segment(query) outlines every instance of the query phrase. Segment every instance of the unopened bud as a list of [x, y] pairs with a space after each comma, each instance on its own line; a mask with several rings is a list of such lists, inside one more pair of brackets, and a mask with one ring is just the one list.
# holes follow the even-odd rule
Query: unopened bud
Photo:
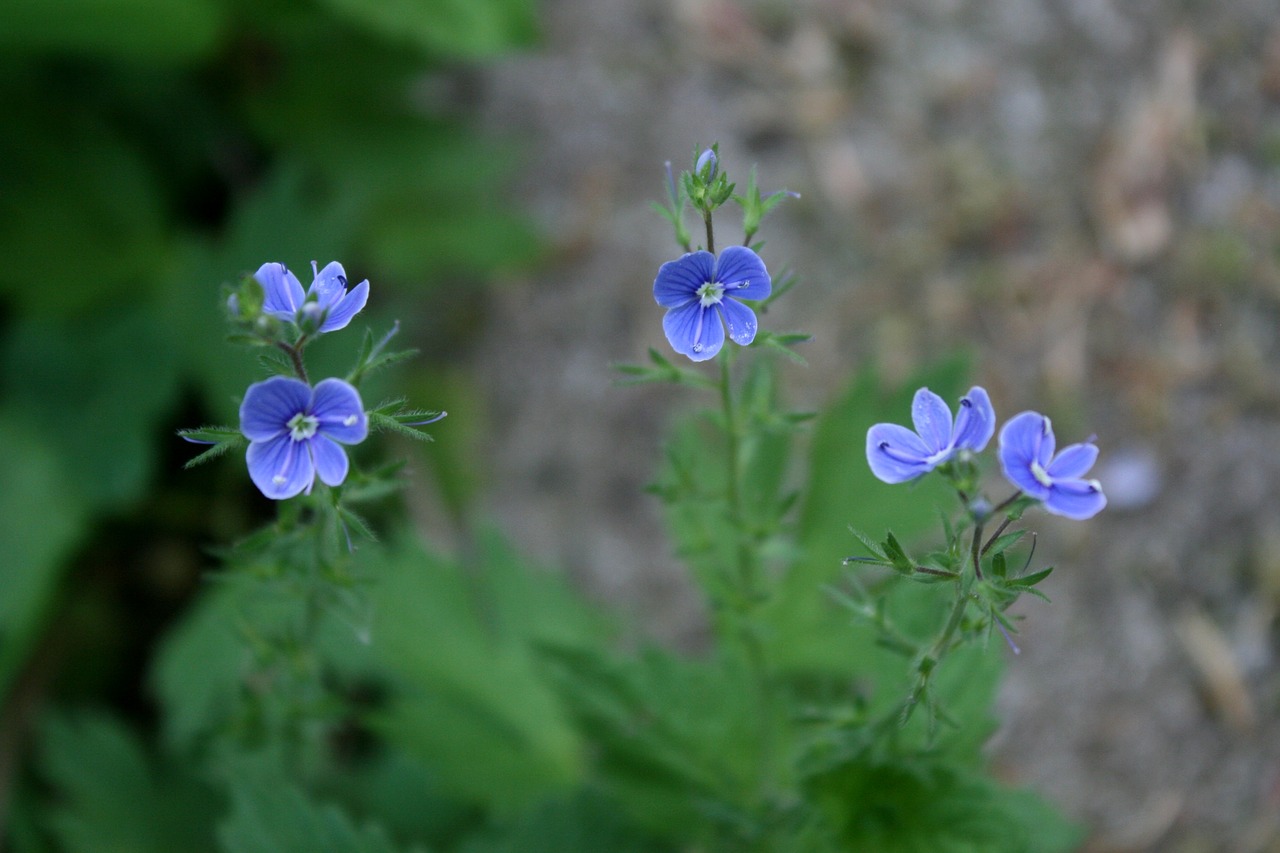
[[297, 312], [296, 322], [300, 330], [307, 335], [315, 335], [323, 323], [328, 312], [326, 308], [322, 308], [315, 300], [307, 300]]
[[718, 157], [713, 149], [709, 148], [703, 151], [698, 158], [695, 165], [694, 173], [703, 178], [704, 181], [709, 182], [714, 179], [718, 171]]

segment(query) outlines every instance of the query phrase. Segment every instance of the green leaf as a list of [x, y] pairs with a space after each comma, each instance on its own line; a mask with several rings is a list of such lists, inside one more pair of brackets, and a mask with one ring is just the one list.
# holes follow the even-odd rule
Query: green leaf
[[670, 846], [658, 843], [642, 834], [625, 819], [618, 804], [600, 794], [583, 792], [572, 797], [544, 802], [512, 819], [503, 821], [460, 845], [458, 853], [606, 853], [668, 853]]
[[108, 850], [126, 853], [173, 853], [177, 851], [213, 851], [213, 822], [223, 803], [219, 795], [180, 766], [159, 763], [147, 754], [138, 738], [109, 716], [92, 713], [52, 715], [41, 726], [37, 766], [41, 774], [59, 794], [44, 819], [62, 849], [74, 853], [103, 853]]
[[420, 3], [409, 0], [323, 0], [323, 4], [335, 14], [384, 38], [403, 41], [431, 54], [466, 58], [493, 55], [531, 42], [536, 32], [534, 8], [528, 0], [426, 0]]
[[1011, 586], [1028, 588], [1038, 584], [1049, 576], [1055, 568], [1051, 566], [1042, 570], [1013, 579], [1008, 580], [1007, 584]]
[[545, 648], [560, 690], [579, 725], [592, 740], [604, 787], [633, 819], [648, 830], [688, 842], [712, 832], [707, 812], [712, 803], [727, 811], [747, 810], [754, 797], [765, 743], [785, 755], [787, 733], [784, 720], [761, 706], [746, 669], [727, 655], [704, 660], [687, 660], [654, 648], [629, 657], [607, 655], [593, 649]]
[[359, 826], [337, 806], [317, 804], [296, 787], [279, 780], [241, 780], [232, 785], [232, 814], [217, 827], [221, 849], [227, 853], [399, 853], [403, 849], [394, 844], [383, 829], [376, 825]]
[[49, 52], [153, 63], [188, 62], [208, 55], [216, 48], [226, 27], [229, 6], [209, 0], [186, 0], [176, 3], [165, 0], [7, 0], [0, 8], [0, 49], [8, 56]]
[[[162, 195], [151, 162], [102, 120], [76, 109], [48, 110], [45, 97], [30, 102], [31, 93], [17, 93], [18, 102], [5, 108], [24, 112], [29, 116], [0, 137], [0, 184], [6, 188], [0, 196], [0, 254], [7, 259], [0, 273], [0, 294], [46, 317], [68, 316], [89, 309], [136, 309], [140, 297], [154, 287], [169, 255], [165, 242]], [[94, 314], [94, 325], [101, 325], [104, 317]], [[35, 77], [28, 84], [44, 85]], [[70, 20], [52, 19], [62, 25]]]
[[1080, 843], [1081, 833], [1033, 795], [1001, 788], [979, 773], [958, 767], [937, 755], [876, 755], [868, 749], [816, 772], [807, 780], [806, 789], [842, 850], [872, 850], [883, 853], [1064, 853]]
[[89, 524], [89, 512], [56, 448], [34, 428], [22, 424], [18, 415], [0, 407], [0, 483], [12, 484], [0, 490], [0, 541], [5, 542], [5, 558], [0, 561], [0, 671], [0, 697], [4, 697], [49, 614], [64, 561]]
[[382, 564], [369, 570], [381, 579], [374, 589], [376, 613], [373, 652], [396, 686], [392, 703], [376, 720], [377, 728], [389, 741], [439, 770], [441, 782], [455, 795], [502, 811], [515, 812], [546, 793], [570, 789], [583, 774], [583, 745], [540, 672], [533, 650], [538, 643], [577, 646], [602, 641], [600, 621], [553, 577], [530, 569], [495, 537], [486, 536], [473, 564], [463, 567], [403, 545]]
[[92, 325], [46, 320], [21, 321], [0, 344], [0, 395], [56, 450], [74, 474], [75, 489], [89, 506], [120, 508], [142, 496], [157, 458], [155, 427], [178, 391], [177, 366], [164, 320], [148, 307], [138, 307], [97, 315]]

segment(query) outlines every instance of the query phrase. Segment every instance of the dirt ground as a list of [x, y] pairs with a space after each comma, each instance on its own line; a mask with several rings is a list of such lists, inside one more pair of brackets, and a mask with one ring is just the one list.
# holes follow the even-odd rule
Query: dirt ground
[[1276, 613], [1280, 595], [1280, 15], [1275, 0], [818, 0], [734, 3], [727, 0], [543, 0], [544, 45], [507, 61], [475, 81], [488, 127], [532, 145], [519, 193], [559, 250], [540, 274], [507, 283], [489, 307], [487, 338], [474, 354], [495, 414], [492, 515], [523, 547], [568, 570], [594, 595], [624, 603], [644, 629], [672, 643], [695, 643], [702, 624], [696, 597], [667, 551], [655, 500], [641, 490], [653, 473], [663, 426], [686, 399], [666, 389], [613, 389], [610, 366], [665, 344], [650, 290], [654, 269], [675, 254], [668, 229], [647, 207], [661, 195], [662, 160], [685, 161], [699, 144], [719, 140], [724, 162], [738, 173], [757, 162], [765, 189], [788, 187], [804, 195], [766, 223], [767, 258], [789, 260], [804, 281], [770, 318], [774, 327], [812, 332], [808, 367], [789, 376], [794, 403], [814, 407], [872, 359], [889, 382], [964, 346], [1002, 415], [1031, 407], [1054, 413], [1061, 436], [1097, 434], [1109, 510], [1087, 524], [1038, 520], [1042, 547], [1062, 568], [1047, 585], [1054, 604], [1029, 603], [1020, 656], [1011, 659], [991, 755], [1002, 777], [1035, 787], [1092, 829], [1089, 851], [1280, 851], [1280, 675]]

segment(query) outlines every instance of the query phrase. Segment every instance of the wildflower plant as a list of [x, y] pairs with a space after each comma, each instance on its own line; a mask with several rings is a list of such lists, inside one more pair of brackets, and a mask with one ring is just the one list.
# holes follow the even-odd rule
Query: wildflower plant
[[[775, 275], [758, 232], [765, 215], [794, 192], [761, 193], [753, 171], [744, 191], [737, 191], [715, 145], [694, 155], [692, 168], [676, 176], [667, 164], [667, 203], [654, 208], [670, 223], [682, 255], [661, 265], [652, 286], [671, 356], [655, 346], [646, 365], [620, 365], [627, 383], [668, 382], [711, 395], [714, 405], [674, 431], [654, 492], [665, 502], [678, 553], [689, 562], [707, 597], [716, 640], [709, 661], [692, 677], [723, 698], [708, 702], [666, 687], [667, 708], [637, 700], [657, 676], [650, 665], [627, 690], [583, 676], [598, 666], [576, 659], [566, 682], [603, 741], [606, 767], [624, 766], [629, 734], [645, 715], [658, 715], [653, 731], [679, 730], [681, 712], [711, 717], [732, 733], [716, 743], [738, 757], [734, 764], [718, 767], [709, 755], [717, 748], [676, 737], [664, 746], [685, 757], [682, 769], [665, 768], [703, 796], [701, 841], [709, 849], [776, 850], [1068, 850], [1073, 832], [1026, 793], [1003, 791], [983, 776], [980, 757], [991, 678], [1005, 647], [1017, 654], [1010, 606], [1048, 577], [1053, 567], [1033, 567], [1035, 535], [1020, 526], [1036, 505], [1068, 518], [1087, 519], [1106, 504], [1099, 484], [1083, 478], [1098, 452], [1092, 443], [1074, 445], [1055, 457], [1049, 420], [1032, 412], [1015, 417], [1000, 431], [998, 458], [1012, 493], [995, 502], [985, 496], [992, 479], [982, 462], [1000, 423], [987, 390], [975, 385], [954, 403], [925, 386], [916, 391], [909, 408], [911, 427], [886, 420], [853, 435], [845, 425], [876, 399], [857, 385], [840, 413], [789, 412], [781, 398], [780, 365], [805, 362], [797, 349], [808, 337], [767, 328], [768, 307], [797, 283], [791, 274]], [[945, 485], [904, 506], [901, 534], [866, 535], [855, 517], [841, 518], [865, 551], [849, 557], [831, 552], [831, 507], [850, 504], [831, 495], [856, 486], [840, 479], [855, 457], [880, 482], [908, 491], [931, 479]], [[941, 506], [942, 542], [932, 547], [915, 546], [929, 502], [949, 491], [953, 497]], [[742, 242], [717, 250], [717, 222], [730, 202], [742, 211]], [[797, 480], [788, 456], [816, 423], [810, 483]], [[628, 712], [605, 713], [602, 694]], [[685, 225], [690, 208], [702, 227]], [[635, 784], [620, 770], [614, 784]]]
[[367, 303], [370, 287], [367, 279], [349, 290], [343, 265], [333, 261], [320, 270], [313, 261], [314, 280], [306, 291], [285, 264], [268, 262], [226, 294], [227, 317], [233, 329], [229, 339], [256, 350], [267, 377], [246, 388], [239, 407], [239, 426], [213, 426], [179, 431], [186, 441], [211, 447], [186, 463], [188, 468], [243, 448], [247, 477], [265, 498], [281, 502], [279, 518], [225, 552], [230, 574], [224, 581], [241, 584], [243, 601], [282, 597], [298, 604], [298, 618], [281, 626], [277, 620], [242, 619], [244, 642], [255, 651], [265, 683], [287, 683], [288, 689], [250, 693], [244, 713], [261, 717], [263, 709], [252, 705], [279, 698], [292, 705], [277, 715], [283, 738], [323, 706], [325, 693], [314, 648], [322, 617], [331, 613], [350, 626], [358, 638], [367, 639], [369, 615], [363, 579], [350, 559], [361, 539], [373, 540], [376, 536], [357, 508], [397, 489], [396, 465], [365, 473], [355, 469], [348, 453], [374, 432], [390, 431], [424, 441], [431, 437], [417, 428], [442, 419], [445, 413], [408, 408], [403, 399], [391, 399], [367, 411], [358, 386], [370, 374], [411, 356], [414, 351], [387, 352], [387, 347], [398, 331], [398, 323], [378, 340], [367, 330], [350, 371], [344, 377], [327, 377], [314, 383], [306, 365], [305, 350], [319, 335], [345, 330]]

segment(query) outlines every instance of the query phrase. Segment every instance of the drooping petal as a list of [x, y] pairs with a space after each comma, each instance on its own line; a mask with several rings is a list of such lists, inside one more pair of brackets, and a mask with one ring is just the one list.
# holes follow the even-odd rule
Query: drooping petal
[[1107, 502], [1097, 481], [1077, 479], [1068, 479], [1054, 483], [1043, 500], [1046, 510], [1054, 514], [1077, 520], [1085, 520], [1095, 515], [1105, 507]]
[[929, 461], [930, 451], [916, 434], [901, 425], [883, 423], [875, 425], [868, 430], [866, 447], [867, 459], [872, 472], [878, 479], [891, 484], [904, 482], [929, 472], [935, 465]]
[[917, 433], [931, 454], [949, 447], [952, 430], [952, 416], [949, 408], [940, 396], [925, 388], [919, 388], [913, 397], [912, 418]]
[[654, 297], [658, 304], [667, 308], [678, 308], [696, 298], [696, 292], [703, 284], [714, 281], [715, 267], [715, 257], [705, 250], [686, 254], [675, 260], [662, 264], [654, 281]]
[[738, 299], [759, 300], [767, 298], [771, 292], [771, 280], [763, 261], [752, 249], [742, 246], [731, 246], [722, 252], [717, 262], [715, 270], [716, 281], [726, 286], [726, 294]]
[[1068, 446], [1063, 449], [1051, 462], [1046, 468], [1047, 473], [1056, 480], [1061, 479], [1075, 479], [1080, 478], [1091, 469], [1097, 458], [1099, 452], [1096, 445], [1087, 442]]
[[338, 330], [348, 325], [355, 315], [365, 307], [369, 293], [369, 281], [365, 280], [343, 296], [331, 307], [329, 313], [319, 331], [325, 333]]
[[293, 320], [305, 297], [302, 287], [296, 276], [282, 264], [275, 262], [270, 262], [262, 265], [253, 276], [261, 284], [264, 290], [263, 312], [284, 320]]
[[287, 424], [295, 415], [306, 410], [311, 398], [311, 390], [307, 384], [297, 379], [281, 376], [276, 376], [254, 384], [247, 389], [240, 407], [240, 430], [251, 441], [268, 440], [288, 430]]
[[694, 361], [704, 361], [714, 357], [723, 346], [724, 338], [723, 325], [715, 312], [703, 307], [699, 302], [695, 301], [682, 307], [669, 310], [663, 320], [664, 331], [674, 350]]
[[717, 306], [727, 328], [729, 338], [739, 345], [747, 346], [753, 341], [756, 334], [758, 325], [756, 317], [752, 309], [733, 299], [726, 296]]
[[294, 441], [289, 435], [285, 434], [266, 441], [252, 441], [245, 456], [252, 481], [270, 499], [281, 500], [293, 497], [310, 488], [314, 478], [314, 470], [312, 460], [303, 442]]
[[349, 461], [346, 453], [340, 445], [321, 434], [313, 437], [309, 443], [310, 449], [316, 472], [322, 482], [330, 486], [337, 486], [344, 482], [349, 469]]
[[[314, 272], [313, 282], [308, 289], [307, 296], [315, 299], [321, 307], [333, 307], [346, 293], [347, 278], [343, 267], [338, 261], [332, 261], [321, 270]], [[313, 271], [316, 263], [312, 261]]]
[[1048, 487], [1038, 480], [1032, 470], [1032, 464], [1038, 464], [1046, 433], [1052, 435], [1047, 418], [1038, 413], [1029, 411], [1018, 414], [1010, 419], [1000, 431], [998, 454], [1002, 468], [1007, 478], [1017, 487], [1033, 497], [1042, 499], [1048, 494]]
[[995, 431], [996, 417], [986, 390], [979, 386], [974, 386], [960, 401], [952, 430], [951, 442], [953, 446], [970, 450], [976, 453], [984, 450]]
[[319, 421], [318, 434], [345, 444], [355, 444], [364, 440], [368, 433], [368, 421], [358, 391], [344, 380], [329, 377], [317, 384], [311, 397], [310, 413]]

